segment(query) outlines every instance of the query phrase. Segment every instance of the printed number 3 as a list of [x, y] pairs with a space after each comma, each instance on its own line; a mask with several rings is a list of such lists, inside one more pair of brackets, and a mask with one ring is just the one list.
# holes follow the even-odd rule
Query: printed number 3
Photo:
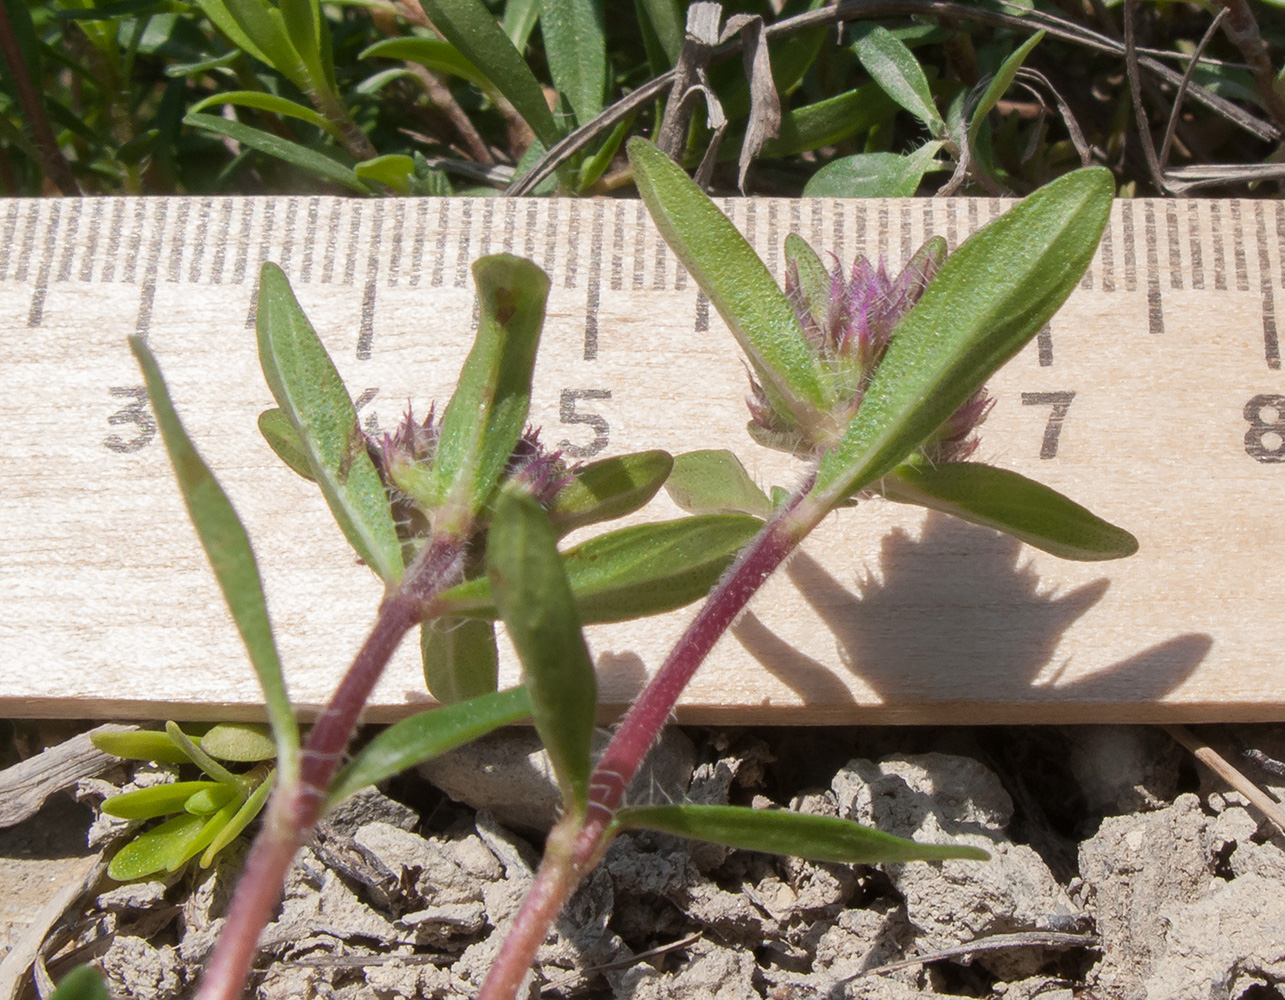
[[134, 400], [106, 418], [111, 426], [135, 425], [137, 432], [133, 438], [127, 440], [116, 434], [107, 435], [103, 445], [114, 452], [123, 454], [137, 452], [151, 442], [155, 436], [157, 428], [154, 417], [147, 408], [148, 400], [145, 386], [113, 386], [108, 389], [111, 397]]
[[560, 422], [564, 424], [585, 424], [594, 429], [594, 439], [587, 445], [577, 445], [565, 439], [560, 442], [558, 447], [569, 456], [575, 458], [587, 458], [597, 454], [607, 447], [609, 440], [609, 426], [607, 420], [601, 415], [590, 413], [578, 412], [576, 406], [578, 400], [607, 400], [612, 398], [612, 391], [603, 389], [584, 389], [580, 390], [562, 389], [560, 398], [559, 411]]

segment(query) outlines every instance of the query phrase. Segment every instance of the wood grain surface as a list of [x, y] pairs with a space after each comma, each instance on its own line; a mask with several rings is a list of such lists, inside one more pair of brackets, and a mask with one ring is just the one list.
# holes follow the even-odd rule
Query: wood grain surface
[[[124, 337], [146, 333], [190, 433], [232, 497], [255, 543], [293, 698], [311, 710], [324, 703], [365, 633], [382, 588], [352, 556], [315, 488], [280, 465], [259, 436], [254, 419], [273, 402], [258, 370], [252, 325], [256, 269], [267, 258], [283, 265], [371, 427], [391, 428], [406, 407], [445, 401], [471, 339], [471, 259], [504, 249], [534, 258], [554, 279], [531, 419], [549, 443], [576, 455], [731, 447], [762, 485], [791, 485], [802, 473], [796, 461], [755, 446], [744, 433], [746, 372], [733, 342], [634, 201], [278, 199], [0, 200], [0, 608], [0, 714], [18, 716], [216, 719], [262, 717], [256, 683], [180, 502]], [[1285, 391], [1275, 325], [1284, 263], [1285, 205], [1271, 201], [1120, 201], [1090, 272], [1048, 330], [992, 380], [995, 405], [976, 458], [1041, 479], [1139, 536], [1139, 556], [1103, 565], [1061, 562], [991, 531], [875, 500], [832, 516], [756, 599], [688, 689], [679, 719], [720, 723], [971, 723], [1265, 720], [1285, 718], [1280, 526], [1285, 473]], [[724, 206], [779, 276], [783, 237], [793, 230], [846, 261], [859, 251], [900, 262], [931, 232], [955, 245], [1005, 206], [990, 200], [817, 201], [732, 200]], [[658, 618], [591, 629], [607, 718], [631, 697], [692, 615], [692, 608]], [[378, 688], [367, 718], [389, 721], [428, 704], [414, 643], [407, 644]], [[679, 515], [663, 495], [634, 519]], [[515, 682], [517, 667], [506, 649], [502, 682]]]

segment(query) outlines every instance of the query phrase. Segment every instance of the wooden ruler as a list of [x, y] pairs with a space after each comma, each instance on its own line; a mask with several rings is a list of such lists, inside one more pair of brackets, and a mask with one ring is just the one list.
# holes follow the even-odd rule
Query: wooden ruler
[[[257, 686], [183, 510], [125, 336], [142, 332], [155, 348], [189, 431], [233, 498], [255, 542], [293, 696], [304, 707], [324, 704], [371, 621], [381, 587], [353, 558], [315, 489], [280, 465], [257, 434], [255, 416], [272, 402], [257, 365], [252, 327], [257, 266], [268, 258], [283, 266], [354, 395], [367, 428], [392, 427], [406, 407], [446, 400], [471, 339], [471, 259], [502, 250], [529, 256], [549, 272], [553, 284], [532, 414], [546, 441], [579, 459], [645, 448], [733, 448], [762, 485], [795, 483], [799, 464], [753, 444], [744, 432], [746, 375], [733, 341], [635, 201], [456, 199], [355, 200], [306, 198], [0, 201], [0, 468], [0, 711], [9, 716], [239, 718], [260, 716]], [[1139, 536], [1140, 555], [1104, 565], [1061, 562], [990, 531], [881, 501], [833, 515], [762, 593], [701, 671], [682, 704], [682, 720], [724, 723], [926, 723], [1264, 720], [1285, 718], [1285, 626], [1281, 613], [1281, 499], [1285, 494], [1285, 396], [1275, 304], [1285, 286], [1285, 203], [1265, 201], [1119, 201], [1092, 268], [1051, 326], [991, 382], [997, 398], [977, 458], [1042, 479]], [[932, 232], [955, 245], [1006, 207], [997, 200], [800, 201], [730, 200], [723, 206], [778, 276], [789, 231], [848, 261], [856, 251], [902, 261]], [[692, 610], [590, 630], [607, 714], [629, 700], [693, 614]], [[428, 704], [413, 642], [380, 684], [368, 717], [389, 720]], [[678, 516], [662, 495], [639, 518]], [[503, 683], [516, 681], [516, 664], [506, 652]]]

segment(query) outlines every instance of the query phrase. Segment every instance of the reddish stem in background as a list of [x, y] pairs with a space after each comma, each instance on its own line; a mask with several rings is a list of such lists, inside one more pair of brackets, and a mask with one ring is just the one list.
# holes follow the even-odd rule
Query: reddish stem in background
[[810, 480], [767, 524], [739, 556], [711, 594], [652, 680], [629, 710], [591, 775], [589, 804], [584, 816], [569, 814], [549, 833], [543, 862], [476, 1000], [513, 1000], [555, 918], [582, 878], [597, 864], [607, 844], [609, 828], [626, 791], [664, 727], [682, 693], [707, 655], [770, 576], [827, 513], [827, 507], [806, 501]]
[[326, 791], [338, 768], [361, 713], [376, 683], [407, 632], [419, 621], [424, 602], [455, 580], [462, 557], [463, 543], [459, 537], [434, 538], [411, 567], [399, 588], [382, 603], [374, 626], [329, 704], [317, 719], [301, 752], [298, 780], [276, 791], [228, 910], [226, 924], [204, 972], [197, 1000], [239, 1000], [253, 964], [259, 937], [275, 911], [293, 858], [312, 830], [323, 809]]

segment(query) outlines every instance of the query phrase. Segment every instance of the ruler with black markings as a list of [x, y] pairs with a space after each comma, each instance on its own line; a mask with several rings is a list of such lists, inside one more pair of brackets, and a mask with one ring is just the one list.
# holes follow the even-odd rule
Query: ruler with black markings
[[[793, 485], [803, 472], [795, 460], [757, 447], [744, 432], [746, 375], [731, 337], [635, 200], [301, 198], [0, 200], [0, 398], [5, 428], [0, 444], [0, 711], [9, 716], [258, 718], [260, 694], [175, 489], [126, 335], [148, 337], [189, 431], [233, 498], [256, 546], [293, 698], [311, 709], [324, 703], [369, 626], [381, 587], [354, 559], [315, 489], [281, 466], [259, 437], [254, 419], [273, 402], [257, 366], [253, 330], [256, 274], [264, 259], [281, 264], [349, 386], [367, 430], [392, 427], [405, 410], [447, 400], [476, 322], [469, 263], [502, 250], [533, 258], [553, 279], [531, 417], [548, 443], [579, 459], [643, 449], [732, 448], [762, 485]], [[1285, 718], [1285, 626], [1279, 613], [1279, 501], [1285, 490], [1285, 397], [1275, 305], [1285, 285], [1285, 203], [1270, 201], [1119, 201], [1091, 269], [1053, 323], [990, 383], [996, 399], [977, 458], [1044, 480], [1140, 537], [1141, 553], [1120, 563], [1067, 564], [993, 532], [887, 502], [834, 514], [757, 598], [689, 688], [679, 718], [714, 723], [924, 723], [1262, 720]], [[899, 265], [930, 234], [956, 245], [1008, 206], [999, 200], [800, 201], [741, 199], [720, 203], [779, 277], [784, 237], [793, 231], [846, 262], [858, 252]], [[659, 662], [695, 609], [589, 630], [607, 715], [625, 704]], [[378, 688], [368, 718], [394, 719], [429, 703], [411, 642]], [[663, 495], [634, 519], [679, 516]], [[516, 680], [516, 662], [506, 653], [504, 683]]]

